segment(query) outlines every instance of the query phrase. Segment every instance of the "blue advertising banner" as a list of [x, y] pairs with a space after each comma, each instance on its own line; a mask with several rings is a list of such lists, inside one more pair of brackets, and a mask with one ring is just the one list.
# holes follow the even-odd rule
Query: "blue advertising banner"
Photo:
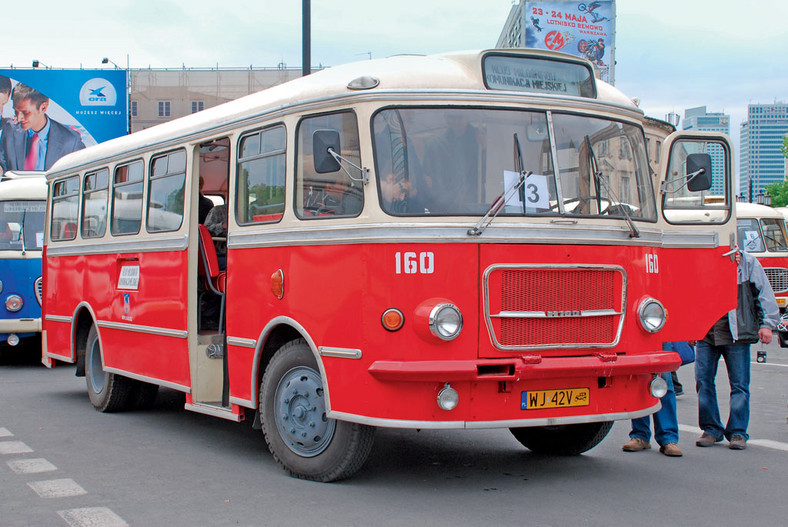
[[[46, 170], [61, 156], [83, 147], [93, 145], [128, 133], [128, 115], [127, 70], [0, 69], [0, 114], [2, 118], [2, 128], [0, 132], [0, 168], [11, 170], [27, 170], [21, 158], [30, 158], [32, 132], [43, 131], [41, 141], [36, 137], [34, 147], [41, 160], [35, 170]], [[3, 86], [8, 86], [9, 82], [12, 88], [10, 101], [7, 93], [3, 95]], [[40, 126], [48, 126], [42, 131]]]
[[581, 2], [563, 0], [543, 1], [528, 0], [526, 6], [526, 43], [525, 47], [558, 51], [585, 58], [592, 62], [599, 73], [601, 79], [607, 82], [612, 82], [614, 78], [612, 67], [614, 44], [614, 0]]

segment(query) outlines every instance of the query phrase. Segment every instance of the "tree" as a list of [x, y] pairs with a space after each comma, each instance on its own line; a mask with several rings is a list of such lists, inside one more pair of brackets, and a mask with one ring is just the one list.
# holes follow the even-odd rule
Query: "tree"
[[788, 181], [783, 181], [766, 185], [765, 188], [766, 193], [771, 197], [771, 207], [783, 207], [788, 205]]

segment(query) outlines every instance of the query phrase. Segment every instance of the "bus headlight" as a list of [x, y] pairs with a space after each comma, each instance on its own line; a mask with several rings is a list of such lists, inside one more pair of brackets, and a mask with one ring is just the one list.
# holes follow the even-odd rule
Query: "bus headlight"
[[663, 377], [657, 374], [652, 380], [650, 384], [650, 391], [652, 396], [658, 399], [660, 399], [666, 395], [668, 391], [668, 387], [667, 383]]
[[438, 394], [437, 401], [440, 408], [447, 411], [453, 410], [459, 404], [459, 393], [447, 382]]
[[448, 303], [442, 303], [435, 306], [430, 313], [429, 318], [429, 327], [432, 334], [443, 340], [448, 341], [455, 339], [460, 334], [462, 327], [462, 316], [459, 310], [455, 305]]
[[15, 334], [10, 334], [7, 339], [7, 343], [11, 346], [15, 346], [19, 344], [20, 340], [20, 338]]
[[22, 309], [23, 305], [23, 301], [21, 297], [17, 295], [13, 294], [8, 296], [5, 301], [5, 306], [8, 311], [13, 312], [17, 312]]
[[663, 305], [655, 299], [651, 298], [645, 298], [640, 304], [638, 308], [638, 317], [642, 327], [647, 331], [651, 333], [655, 333], [662, 329], [666, 321], [667, 314]]

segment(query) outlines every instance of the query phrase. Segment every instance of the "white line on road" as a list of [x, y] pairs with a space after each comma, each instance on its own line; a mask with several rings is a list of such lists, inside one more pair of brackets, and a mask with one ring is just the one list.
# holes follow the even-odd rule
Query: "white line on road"
[[92, 508], [84, 508], [59, 511], [58, 514], [72, 527], [94, 527], [98, 526], [105, 527], [128, 527], [127, 523], [108, 508], [102, 507], [96, 507]]
[[2, 427], [1, 427], [0, 428], [0, 437], [10, 437], [14, 435], [6, 428]]
[[5, 454], [14, 454], [29, 453], [34, 451], [32, 449], [24, 443], [20, 441], [0, 441], [0, 455]]
[[27, 482], [28, 486], [38, 494], [42, 498], [56, 498], [69, 497], [88, 494], [83, 488], [72, 479], [68, 478], [64, 479], [50, 480], [32, 482]]
[[8, 461], [7, 464], [16, 474], [28, 474], [45, 472], [49, 472], [57, 470], [57, 467], [45, 459], [41, 458], [37, 458], [33, 459], [24, 459]]
[[[788, 451], [788, 443], [781, 442], [765, 439], [748, 439], [748, 445], [752, 445], [783, 451]], [[679, 430], [700, 436], [702, 430], [695, 426], [679, 424]]]

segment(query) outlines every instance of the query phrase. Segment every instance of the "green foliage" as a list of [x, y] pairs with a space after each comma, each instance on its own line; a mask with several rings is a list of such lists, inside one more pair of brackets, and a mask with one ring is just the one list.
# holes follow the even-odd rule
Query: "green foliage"
[[771, 198], [771, 207], [783, 207], [788, 205], [788, 181], [783, 181], [770, 184], [765, 186], [765, 191]]
[[786, 158], [788, 158], [788, 135], [787, 135], [783, 137], [783, 143], [781, 147], [780, 146], [781, 151]]

